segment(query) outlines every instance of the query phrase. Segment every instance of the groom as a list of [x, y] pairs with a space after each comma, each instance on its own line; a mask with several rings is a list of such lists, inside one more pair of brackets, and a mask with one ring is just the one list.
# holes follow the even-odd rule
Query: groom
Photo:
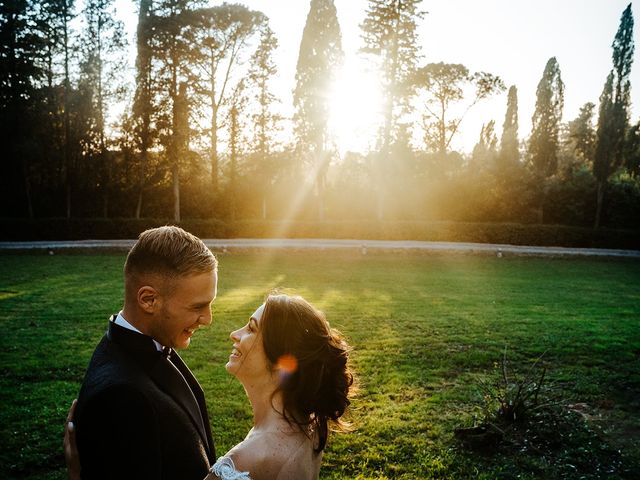
[[215, 451], [203, 391], [194, 376], [173, 349], [187, 348], [196, 329], [211, 324], [211, 305], [217, 293], [217, 260], [201, 240], [178, 227], [166, 226], [144, 231], [129, 253], [124, 267], [125, 297], [122, 311], [111, 317], [107, 331], [95, 350], [81, 388], [76, 408], [74, 421], [83, 479], [168, 479], [201, 480], [207, 475], [209, 466], [215, 462]]

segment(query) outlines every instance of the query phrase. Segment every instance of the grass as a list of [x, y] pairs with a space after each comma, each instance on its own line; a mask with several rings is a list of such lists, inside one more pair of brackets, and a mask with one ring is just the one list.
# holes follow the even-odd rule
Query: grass
[[[220, 454], [242, 439], [251, 424], [250, 408], [239, 383], [227, 375], [223, 366], [230, 350], [229, 332], [241, 325], [272, 287], [290, 287], [324, 310], [333, 326], [343, 331], [355, 348], [353, 358], [362, 391], [353, 404], [354, 433], [332, 435], [320, 475], [324, 479], [486, 479], [583, 478], [632, 479], [640, 468], [640, 262], [581, 259], [500, 258], [480, 256], [391, 253], [358, 254], [332, 250], [311, 252], [220, 254], [220, 281], [212, 328], [199, 332], [190, 348], [181, 354], [204, 386], [217, 448]], [[121, 271], [124, 255], [0, 255], [0, 478], [31, 479], [63, 479], [62, 428], [68, 406], [75, 397], [94, 346], [105, 331], [108, 315], [119, 310], [122, 296]], [[479, 382], [491, 376], [507, 345], [512, 367], [524, 369], [543, 353], [557, 415], [539, 421], [556, 442], [543, 444], [525, 441], [500, 446], [488, 453], [465, 449], [453, 436], [454, 427], [472, 423], [479, 407]]]

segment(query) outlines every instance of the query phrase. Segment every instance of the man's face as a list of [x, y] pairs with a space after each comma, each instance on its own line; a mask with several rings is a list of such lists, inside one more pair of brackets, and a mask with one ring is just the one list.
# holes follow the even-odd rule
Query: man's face
[[217, 272], [211, 272], [194, 274], [172, 280], [172, 288], [167, 289], [159, 295], [159, 306], [156, 317], [153, 322], [151, 336], [162, 345], [178, 349], [188, 347], [194, 331], [201, 326], [208, 326], [212, 320], [211, 305], [217, 294]]

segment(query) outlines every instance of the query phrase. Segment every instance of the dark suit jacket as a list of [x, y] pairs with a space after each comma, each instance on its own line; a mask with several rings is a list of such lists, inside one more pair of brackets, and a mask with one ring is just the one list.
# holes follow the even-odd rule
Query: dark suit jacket
[[81, 475], [83, 479], [164, 479], [201, 480], [206, 476], [209, 466], [215, 462], [215, 452], [202, 388], [175, 351], [168, 358], [158, 351], [150, 337], [134, 332], [110, 322], [109, 329], [96, 348], [82, 384], [75, 413], [77, 442], [82, 468]]

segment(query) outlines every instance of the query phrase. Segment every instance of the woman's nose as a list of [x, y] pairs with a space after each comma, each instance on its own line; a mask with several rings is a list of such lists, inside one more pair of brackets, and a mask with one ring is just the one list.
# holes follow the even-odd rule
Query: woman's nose
[[230, 339], [235, 342], [240, 340], [239, 334], [240, 330], [235, 330], [230, 333]]

